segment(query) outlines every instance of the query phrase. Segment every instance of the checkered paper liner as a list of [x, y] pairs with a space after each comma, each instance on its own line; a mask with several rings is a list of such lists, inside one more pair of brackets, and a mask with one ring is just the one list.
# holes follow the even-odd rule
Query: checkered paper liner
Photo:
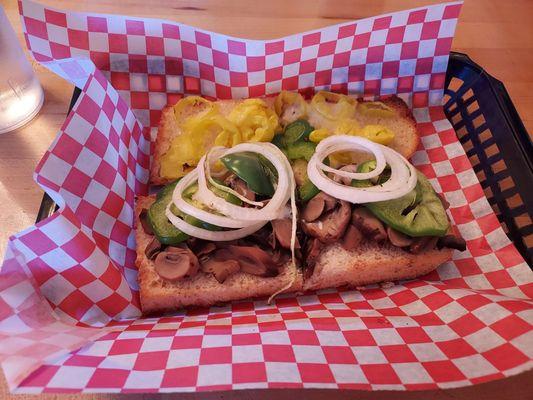
[[[447, 60], [461, 3], [447, 3], [346, 23], [271, 41], [242, 40], [166, 21], [58, 11], [27, 0], [19, 3], [27, 45], [36, 60], [81, 88], [83, 92], [36, 171], [35, 179], [61, 207], [53, 216], [10, 238], [0, 277], [0, 357], [10, 388], [16, 392], [67, 392], [71, 391], [150, 392], [304, 387], [407, 390], [462, 386], [513, 375], [533, 366], [533, 288], [531, 271], [505, 235], [487, 201], [466, 156], [441, 108]], [[307, 93], [323, 88], [370, 97], [399, 93], [412, 108], [423, 141], [413, 160], [450, 203], [449, 216], [467, 243], [467, 250], [428, 276], [389, 287], [373, 286], [361, 291], [327, 290], [298, 297], [283, 295], [270, 306], [263, 300], [237, 302], [225, 307], [187, 311], [163, 318], [140, 318], [135, 266], [135, 245], [132, 233], [134, 196], [146, 193], [151, 141], [163, 106], [191, 93], [217, 98], [263, 96], [285, 89]]]

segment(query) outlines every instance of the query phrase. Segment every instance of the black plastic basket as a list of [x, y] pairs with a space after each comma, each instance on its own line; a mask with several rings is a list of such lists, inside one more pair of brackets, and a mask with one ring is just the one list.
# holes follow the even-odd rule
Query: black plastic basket
[[533, 144], [502, 82], [492, 77], [465, 54], [453, 52], [451, 55], [447, 71], [445, 86], [445, 114], [452, 124], [460, 141], [463, 146], [489, 201], [505, 231], [529, 265], [533, 267], [533, 187]]
[[[444, 111], [452, 124], [470, 160], [488, 199], [505, 231], [529, 265], [533, 266], [533, 189], [528, 185], [533, 185], [533, 144], [503, 84], [491, 76], [465, 54], [451, 52], [446, 78], [445, 100]], [[54, 213], [56, 207], [52, 199], [45, 194], [38, 213], [37, 222]], [[80, 94], [79, 89], [75, 89], [69, 108], [69, 112]]]

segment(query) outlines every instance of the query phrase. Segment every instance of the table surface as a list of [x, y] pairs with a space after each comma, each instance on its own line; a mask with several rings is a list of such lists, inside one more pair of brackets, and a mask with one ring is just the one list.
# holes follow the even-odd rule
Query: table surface
[[[107, 0], [77, 1], [73, 0], [40, 1], [62, 9], [122, 14], [146, 17], [164, 18], [239, 37], [259, 39], [273, 38], [384, 13], [440, 2], [428, 0], [418, 0], [407, 2], [400, 0], [279, 0], [257, 1], [253, 3], [242, 0], [130, 0], [123, 1]], [[532, 0], [517, 0], [510, 2], [499, 0], [467, 0], [463, 7], [453, 45], [453, 50], [465, 52], [491, 74], [504, 82], [528, 131], [533, 133], [533, 4]], [[33, 170], [63, 123], [73, 88], [70, 84], [35, 63], [34, 67], [45, 91], [45, 103], [40, 113], [31, 123], [20, 129], [0, 136], [0, 204], [9, 204], [9, 211], [0, 214], [0, 254], [4, 252], [9, 235], [34, 223], [43, 193], [32, 179]], [[309, 398], [325, 398], [333, 395], [337, 398], [378, 399], [485, 399], [533, 399], [533, 371], [503, 380], [460, 389], [414, 393], [307, 390], [304, 395]], [[215, 399], [245, 399], [269, 397], [265, 391], [238, 391], [196, 395], [190, 394], [179, 396], [184, 399], [210, 398]], [[22, 44], [22, 36], [16, 0], [0, 0]], [[34, 397], [9, 395], [2, 375], [0, 374], [0, 399], [28, 399]], [[277, 391], [276, 396], [279, 400], [299, 395], [293, 391]], [[84, 399], [112, 399], [119, 395], [85, 395]], [[75, 399], [81, 396], [63, 396], [46, 395], [45, 398]]]

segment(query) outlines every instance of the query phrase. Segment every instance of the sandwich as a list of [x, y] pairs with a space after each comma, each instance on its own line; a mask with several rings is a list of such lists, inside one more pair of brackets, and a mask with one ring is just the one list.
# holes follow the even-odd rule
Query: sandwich
[[137, 198], [135, 206], [138, 279], [143, 313], [152, 314], [194, 306], [210, 306], [238, 300], [260, 297], [272, 298], [281, 293], [343, 287], [354, 287], [413, 278], [426, 274], [451, 258], [453, 249], [464, 250], [465, 241], [454, 234], [446, 213], [447, 202], [436, 193], [426, 177], [408, 162], [420, 143], [415, 122], [406, 104], [396, 96], [373, 101], [363, 101], [341, 94], [319, 91], [309, 100], [294, 92], [281, 92], [277, 97], [212, 101], [196, 96], [186, 97], [163, 110], [155, 144], [149, 182], [157, 188], [156, 194]]

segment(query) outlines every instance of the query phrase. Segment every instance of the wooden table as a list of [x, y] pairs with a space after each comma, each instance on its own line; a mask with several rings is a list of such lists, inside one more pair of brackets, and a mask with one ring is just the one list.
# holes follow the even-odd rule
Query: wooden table
[[[109, 0], [78, 1], [72, 0], [41, 0], [41, 2], [60, 8], [82, 11], [100, 12], [169, 19], [239, 37], [260, 39], [273, 38], [342, 22], [423, 5], [441, 1], [419, 0], [408, 2], [400, 0], [313, 0], [272, 0], [249, 2], [242, 0], [127, 0], [123, 1]], [[521, 0], [510, 2], [499, 0], [468, 0], [463, 8], [452, 49], [466, 53], [493, 75], [504, 82], [529, 132], [533, 131], [533, 1]], [[73, 87], [65, 81], [34, 63], [35, 68], [45, 90], [45, 103], [39, 116], [26, 126], [16, 131], [0, 136], [0, 204], [5, 205], [0, 217], [0, 253], [4, 253], [8, 236], [34, 223], [43, 192], [31, 179], [34, 167], [50, 144], [64, 120]], [[307, 398], [325, 398], [330, 395], [339, 398], [376, 399], [510, 399], [517, 400], [533, 399], [533, 371], [508, 379], [461, 389], [412, 393], [309, 390], [304, 393]], [[243, 399], [275, 397], [263, 391], [240, 391], [231, 393], [195, 394], [184, 395], [180, 398]], [[0, 0], [21, 41], [22, 36], [16, 0]], [[0, 382], [0, 399], [24, 399], [30, 396], [9, 396], [5, 382]], [[293, 391], [276, 391], [275, 396], [280, 400], [304, 395]], [[86, 399], [108, 399], [121, 396], [107, 395], [86, 395]], [[64, 399], [73, 399], [81, 396], [60, 396]], [[57, 397], [49, 394], [50, 399]]]

